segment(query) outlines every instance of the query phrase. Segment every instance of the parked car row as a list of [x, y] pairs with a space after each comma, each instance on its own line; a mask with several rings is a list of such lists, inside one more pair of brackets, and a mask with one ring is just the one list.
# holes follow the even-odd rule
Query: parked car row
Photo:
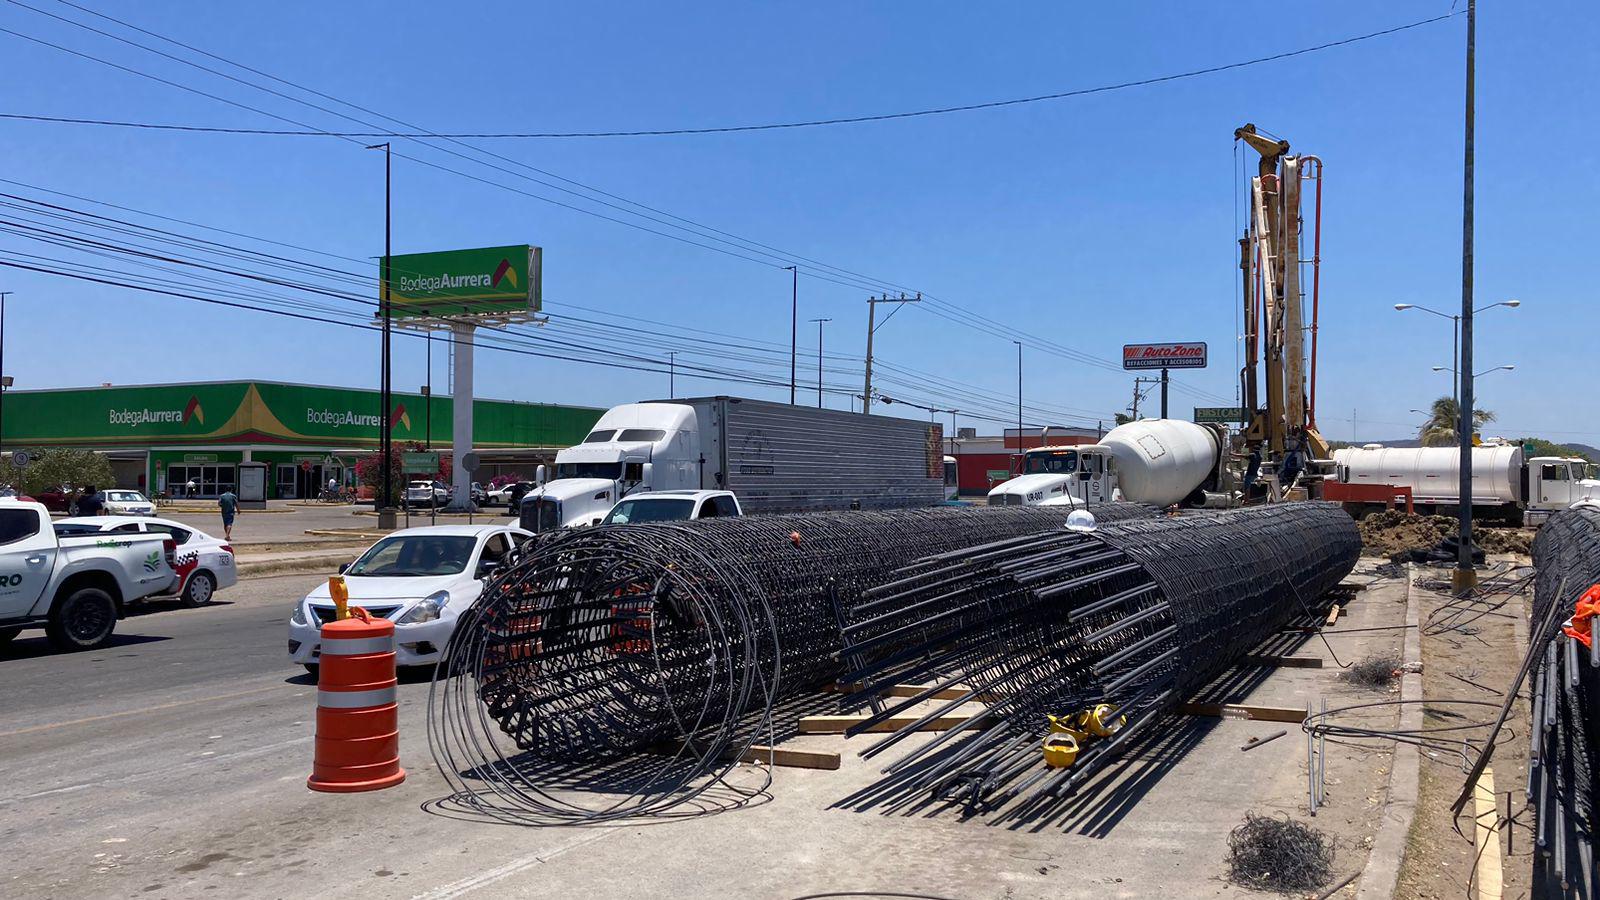
[[[105, 515], [148, 516], [155, 514], [155, 503], [139, 491], [127, 489], [106, 489], [97, 492]], [[22, 495], [9, 488], [0, 496], [40, 503], [50, 512], [74, 514], [79, 496], [75, 489], [69, 486], [57, 486], [36, 492], [31, 495]]]
[[[452, 499], [454, 492], [453, 487], [438, 480], [417, 480], [409, 483], [404, 494], [404, 502], [407, 507], [416, 508], [435, 508], [447, 505]], [[472, 502], [480, 507], [489, 503], [489, 494], [478, 482], [473, 482], [470, 487]]]

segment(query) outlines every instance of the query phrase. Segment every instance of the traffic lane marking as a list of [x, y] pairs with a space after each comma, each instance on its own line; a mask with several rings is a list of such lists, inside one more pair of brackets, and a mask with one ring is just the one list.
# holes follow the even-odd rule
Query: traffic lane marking
[[37, 799], [98, 787], [143, 781], [152, 778], [169, 778], [176, 774], [215, 766], [219, 763], [269, 754], [294, 746], [310, 742], [313, 738], [309, 735], [276, 743], [203, 758], [178, 765], [168, 765], [152, 770], [59, 787], [8, 798], [0, 798], [0, 807]]
[[425, 893], [414, 895], [412, 900], [453, 900], [478, 889], [500, 881], [534, 866], [544, 863], [569, 851], [592, 842], [600, 840], [617, 832], [619, 828], [605, 828], [564, 845], [517, 859], [485, 872], [438, 887]]

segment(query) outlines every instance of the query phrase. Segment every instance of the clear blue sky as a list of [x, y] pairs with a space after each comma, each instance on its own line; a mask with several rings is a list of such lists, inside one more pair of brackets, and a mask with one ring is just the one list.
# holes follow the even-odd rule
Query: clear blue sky
[[[1107, 359], [1126, 341], [1207, 340], [1213, 365], [1184, 384], [1232, 402], [1236, 307], [1237, 159], [1232, 130], [1249, 120], [1326, 161], [1321, 423], [1330, 438], [1407, 435], [1417, 418], [1407, 411], [1448, 392], [1449, 324], [1392, 304], [1459, 306], [1463, 17], [1351, 46], [1185, 81], [987, 112], [756, 134], [478, 143], [515, 160], [770, 246], [923, 291], [1036, 336]], [[171, 38], [438, 131], [678, 128], [878, 113], [1054, 92], [1267, 56], [1445, 13], [1450, 4], [479, 4], [85, 2]], [[1581, 243], [1599, 203], [1593, 112], [1600, 27], [1584, 3], [1483, 4], [1479, 24], [1477, 299], [1525, 304], [1484, 315], [1478, 368], [1517, 365], [1484, 378], [1480, 405], [1498, 411], [1496, 431], [1600, 443], [1600, 422], [1588, 383], [1598, 313]], [[766, 363], [679, 354], [680, 362], [758, 371], [786, 382], [790, 275], [396, 158], [395, 252], [526, 242], [544, 246], [549, 340], [603, 341], [653, 361], [669, 350], [725, 352], [681, 337], [666, 342], [577, 330], [563, 313], [615, 323], [619, 314], [740, 336]], [[382, 253], [382, 159], [333, 138], [193, 135], [0, 121], [0, 177], [357, 258]], [[377, 342], [370, 334], [8, 270], [5, 368], [19, 388], [249, 377], [375, 385]], [[276, 129], [283, 123], [0, 33], [8, 88], [0, 112]], [[877, 335], [891, 393], [1010, 417], [1017, 369], [1010, 339], [954, 324], [923, 309], [906, 308]], [[478, 394], [550, 402], [606, 404], [666, 395], [666, 377], [480, 350]], [[1, 2], [0, 25], [327, 129], [351, 124]], [[1061, 421], [1072, 409], [1107, 418], [1127, 404], [1133, 379], [1030, 348], [1024, 352], [1029, 421]], [[804, 278], [799, 285], [802, 352], [814, 352], [816, 329], [804, 320], [826, 316], [831, 381], [858, 389], [868, 290]], [[552, 198], [563, 194], [419, 146], [404, 151]], [[788, 390], [679, 378], [678, 392], [785, 397]], [[396, 342], [396, 387], [423, 381], [422, 344]], [[27, 4], [155, 44], [51, 0]], [[902, 370], [931, 373], [990, 395], [982, 403]], [[0, 250], [64, 255], [3, 233]], [[1221, 402], [1175, 392], [1174, 415]], [[815, 356], [801, 361], [802, 391], [814, 382]]]

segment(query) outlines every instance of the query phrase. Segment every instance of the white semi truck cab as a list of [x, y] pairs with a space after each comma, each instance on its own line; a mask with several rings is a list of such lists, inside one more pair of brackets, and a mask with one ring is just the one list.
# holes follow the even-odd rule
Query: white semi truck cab
[[605, 411], [581, 444], [558, 451], [552, 472], [524, 496], [519, 513], [521, 527], [534, 532], [598, 524], [621, 499], [638, 493], [684, 490], [733, 491], [746, 514], [857, 507], [869, 509], [936, 505], [944, 499], [940, 427], [926, 422], [732, 397], [708, 397], [624, 404]]

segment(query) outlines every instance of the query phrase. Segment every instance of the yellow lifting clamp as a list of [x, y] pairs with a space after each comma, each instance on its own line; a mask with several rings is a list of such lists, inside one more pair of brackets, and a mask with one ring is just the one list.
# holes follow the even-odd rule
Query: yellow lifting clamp
[[1047, 766], [1055, 768], [1063, 768], [1071, 766], [1074, 762], [1079, 752], [1079, 743], [1070, 733], [1062, 732], [1056, 732], [1046, 737], [1043, 744], [1043, 757]]
[[1126, 725], [1126, 716], [1117, 714], [1115, 706], [1108, 704], [1097, 704], [1081, 712], [1078, 718], [1080, 726], [1096, 737], [1109, 737]]

